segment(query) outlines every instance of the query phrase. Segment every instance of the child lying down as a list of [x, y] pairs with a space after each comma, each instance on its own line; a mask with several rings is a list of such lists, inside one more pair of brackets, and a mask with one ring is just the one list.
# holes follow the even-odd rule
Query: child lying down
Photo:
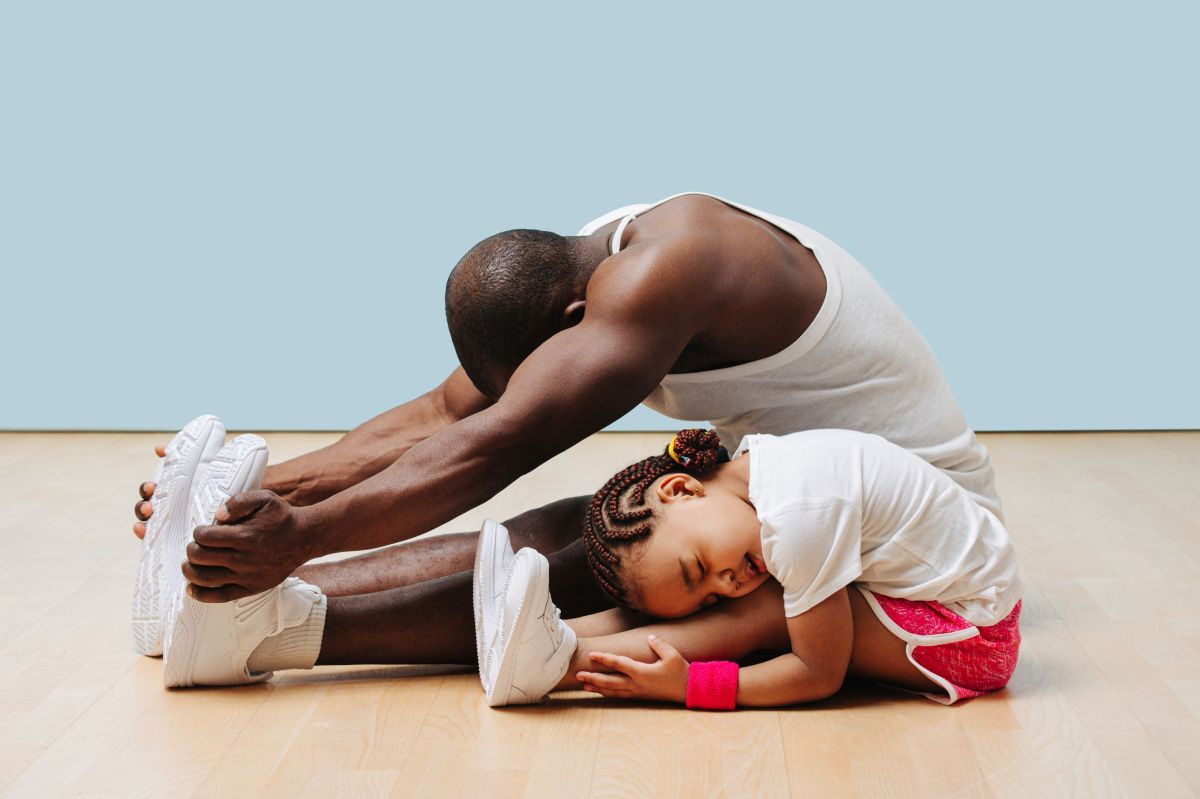
[[[820, 699], [837, 692], [848, 674], [873, 679], [948, 704], [1004, 687], [1012, 675], [1018, 655], [1021, 584], [1013, 548], [1003, 524], [935, 466], [878, 436], [843, 430], [813, 430], [784, 436], [750, 435], [728, 461], [714, 432], [691, 428], [676, 436], [663, 454], [642, 460], [618, 473], [594, 495], [585, 521], [584, 544], [596, 582], [621, 607], [564, 623], [548, 592], [548, 561], [532, 548], [513, 553], [503, 526], [488, 522], [480, 536], [474, 579], [476, 633], [481, 677], [490, 706], [538, 702], [551, 691], [583, 688], [606, 696], [677, 702], [706, 709], [784, 705]], [[741, 669], [735, 661], [762, 650], [776, 650], [779, 656]], [[638, 627], [642, 614], [671, 620]]]

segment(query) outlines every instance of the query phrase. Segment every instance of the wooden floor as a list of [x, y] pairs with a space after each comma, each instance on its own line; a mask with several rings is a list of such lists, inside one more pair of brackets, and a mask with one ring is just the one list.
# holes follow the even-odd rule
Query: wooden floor
[[[911, 796], [1184, 796], [1200, 794], [1200, 529], [1200, 433], [1156, 434], [1012, 434], [984, 436], [994, 458], [1011, 528], [1027, 577], [1020, 664], [1008, 691], [949, 708], [872, 687], [854, 686], [827, 702], [795, 709], [708, 714], [663, 707], [610, 704], [573, 693], [541, 706], [497, 711], [486, 708], [474, 673], [418, 667], [334, 669], [287, 673], [268, 684], [248, 688], [167, 692], [161, 686], [161, 661], [134, 655], [127, 616], [138, 547], [129, 531], [136, 483], [152, 476], [154, 434], [1, 434], [0, 456], [0, 789], [12, 796], [454, 796]], [[474, 528], [486, 514], [504, 517], [552, 498], [591, 491], [620, 466], [661, 446], [663, 435], [613, 434], [594, 437], [449, 527]], [[331, 435], [268, 434], [274, 461], [325, 444]]]

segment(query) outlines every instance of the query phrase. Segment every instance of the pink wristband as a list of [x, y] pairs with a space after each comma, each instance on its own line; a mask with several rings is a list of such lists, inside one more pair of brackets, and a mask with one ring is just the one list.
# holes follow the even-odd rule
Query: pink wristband
[[686, 707], [694, 709], [732, 710], [736, 707], [739, 668], [737, 663], [726, 661], [711, 661], [709, 662], [693, 662], [689, 665], [686, 696]]

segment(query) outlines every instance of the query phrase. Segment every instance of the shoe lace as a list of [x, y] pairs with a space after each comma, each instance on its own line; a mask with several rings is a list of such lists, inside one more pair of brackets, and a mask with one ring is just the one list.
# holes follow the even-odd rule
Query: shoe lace
[[543, 616], [546, 627], [554, 643], [555, 648], [561, 646], [565, 634], [564, 625], [561, 620], [561, 611], [555, 604], [550, 604], [549, 607], [551, 611]]

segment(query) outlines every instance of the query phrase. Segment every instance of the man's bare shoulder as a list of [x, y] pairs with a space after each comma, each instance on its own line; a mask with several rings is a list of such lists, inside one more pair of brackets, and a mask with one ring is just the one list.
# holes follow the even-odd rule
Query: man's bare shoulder
[[678, 299], [681, 293], [690, 294], [709, 277], [708, 272], [719, 267], [717, 254], [721, 231], [721, 215], [731, 210], [724, 203], [703, 195], [683, 195], [643, 213], [630, 224], [625, 246], [619, 253], [606, 259], [595, 272], [588, 286], [588, 301], [607, 302], [615, 299], [623, 304], [630, 302], [629, 294], [657, 296], [667, 294]]
[[709, 293], [699, 290], [706, 283], [708, 274], [716, 265], [711, 246], [712, 234], [700, 230], [691, 235], [670, 235], [644, 241], [605, 260], [596, 270], [589, 281], [585, 295], [589, 310], [602, 311], [606, 314], [644, 313], [672, 305], [677, 306], [687, 304], [698, 312]]

